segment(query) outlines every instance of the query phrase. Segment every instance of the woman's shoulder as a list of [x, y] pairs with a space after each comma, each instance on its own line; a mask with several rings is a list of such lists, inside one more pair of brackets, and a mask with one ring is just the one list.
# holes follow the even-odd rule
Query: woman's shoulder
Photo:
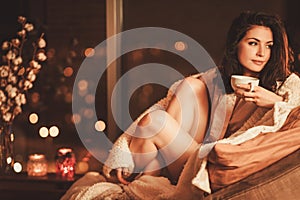
[[211, 77], [209, 78], [214, 77], [216, 77], [219, 72], [218, 67], [213, 67], [205, 71], [196, 73], [189, 76], [190, 77], [196, 78], [205, 77]]

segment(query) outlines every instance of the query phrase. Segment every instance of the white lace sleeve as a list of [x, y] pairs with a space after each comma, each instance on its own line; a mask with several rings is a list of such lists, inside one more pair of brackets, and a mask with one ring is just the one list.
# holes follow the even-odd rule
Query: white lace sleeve
[[169, 103], [177, 87], [182, 80], [180, 80], [172, 84], [172, 85], [168, 91], [168, 92], [167, 96], [156, 103], [149, 108], [140, 115], [128, 128], [116, 141], [113, 146], [106, 161], [105, 162], [103, 168], [103, 172], [106, 177], [110, 177], [110, 173], [113, 169], [122, 168], [128, 168], [129, 172], [132, 173], [134, 168], [134, 164], [132, 156], [129, 149], [129, 145], [131, 138], [132, 132], [133, 134], [135, 130], [139, 120], [146, 114], [155, 110], [165, 110]]

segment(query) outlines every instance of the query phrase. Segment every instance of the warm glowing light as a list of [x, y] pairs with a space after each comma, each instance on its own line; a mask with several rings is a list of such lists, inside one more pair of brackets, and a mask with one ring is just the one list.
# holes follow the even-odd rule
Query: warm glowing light
[[51, 137], [57, 137], [59, 133], [59, 128], [56, 126], [52, 126], [51, 128], [50, 126], [49, 133]]
[[89, 167], [88, 163], [83, 161], [80, 161], [77, 165], [78, 169], [78, 173], [86, 173], [88, 171]]
[[67, 67], [63, 70], [65, 71], [63, 72], [65, 77], [71, 77], [73, 75], [73, 71], [72, 67]]
[[96, 51], [92, 48], [86, 48], [84, 52], [84, 54], [86, 57], [90, 57], [94, 56], [95, 52]]
[[186, 43], [185, 43], [181, 41], [177, 41], [174, 46], [175, 46], [175, 49], [179, 51], [183, 51], [186, 50], [187, 47]]
[[53, 48], [51, 48], [47, 50], [47, 57], [48, 59], [52, 59], [54, 57], [55, 53], [55, 49]]
[[82, 97], [86, 96], [88, 91], [86, 90], [80, 90], [79, 89], [78, 94]]
[[79, 90], [83, 91], [81, 90], [87, 90], [88, 86], [88, 82], [85, 80], [81, 80], [78, 82], [78, 86]]
[[85, 102], [89, 104], [90, 104], [94, 103], [95, 99], [95, 96], [91, 94], [89, 94], [85, 96]]
[[36, 124], [37, 123], [39, 118], [37, 114], [35, 113], [31, 113], [29, 116], [29, 122], [32, 124]]
[[39, 130], [39, 134], [42, 138], [46, 138], [48, 136], [49, 132], [47, 128], [45, 127], [41, 127]]
[[60, 148], [56, 153], [56, 174], [64, 178], [73, 178], [75, 172], [75, 168], [76, 160], [75, 155], [72, 149], [70, 148]]
[[15, 141], [14, 140], [14, 134], [12, 133], [11, 132], [10, 137], [11, 142]]
[[81, 119], [81, 116], [78, 114], [73, 114], [73, 117], [72, 118], [74, 123], [76, 124], [80, 123]]
[[22, 171], [22, 167], [21, 163], [17, 162], [15, 162], [13, 166], [13, 168], [16, 173], [20, 173]]
[[94, 116], [94, 112], [93, 109], [84, 109], [84, 112], [83, 113], [85, 117], [90, 119], [91, 118]]
[[8, 163], [6, 164], [11, 164], [12, 160], [12, 158], [11, 157], [7, 157], [6, 162]]
[[98, 131], [104, 131], [106, 127], [106, 125], [104, 121], [100, 120], [96, 122], [95, 125], [95, 129]]
[[47, 174], [47, 170], [48, 166], [46, 158], [44, 154], [31, 154], [30, 156], [29, 154], [29, 159], [27, 163], [27, 170], [28, 176], [43, 176]]
[[40, 97], [39, 93], [35, 92], [31, 95], [31, 99], [33, 103], [38, 103], [40, 99]]
[[72, 93], [71, 92], [67, 92], [69, 93], [65, 94], [65, 100], [67, 103], [71, 103], [72, 101]]

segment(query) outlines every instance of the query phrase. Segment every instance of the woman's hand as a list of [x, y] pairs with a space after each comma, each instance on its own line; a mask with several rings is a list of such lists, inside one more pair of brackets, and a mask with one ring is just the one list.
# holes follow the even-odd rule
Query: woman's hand
[[125, 179], [126, 178], [128, 178], [129, 174], [129, 170], [126, 168], [120, 168], [116, 169], [117, 171], [117, 177], [118, 179], [121, 183], [126, 185], [130, 183], [130, 182]]
[[271, 108], [274, 106], [275, 102], [283, 101], [283, 97], [280, 96], [271, 91], [268, 90], [260, 86], [255, 86], [251, 88], [251, 85], [249, 84], [242, 84], [237, 86], [238, 88], [235, 92], [238, 96], [242, 97], [245, 101], [254, 103], [258, 106], [262, 107]]
[[130, 174], [128, 168], [120, 168], [114, 169], [114, 170], [110, 168], [105, 165], [103, 167], [103, 173], [107, 180], [109, 180], [111, 182], [120, 182], [124, 184], [130, 184], [128, 183], [130, 182], [125, 179], [128, 178]]

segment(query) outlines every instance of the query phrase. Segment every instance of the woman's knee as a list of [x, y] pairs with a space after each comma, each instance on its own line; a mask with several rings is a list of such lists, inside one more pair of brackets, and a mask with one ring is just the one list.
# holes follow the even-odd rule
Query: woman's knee
[[192, 95], [200, 96], [207, 95], [207, 89], [205, 84], [202, 80], [192, 77], [188, 77], [184, 79], [182, 83], [182, 88], [181, 86], [180, 90], [185, 90], [182, 92]]
[[161, 132], [161, 131], [166, 125], [169, 116], [167, 112], [163, 110], [156, 110], [146, 114], [139, 120], [137, 128], [135, 134], [136, 137], [141, 137], [148, 138], [152, 137]]

